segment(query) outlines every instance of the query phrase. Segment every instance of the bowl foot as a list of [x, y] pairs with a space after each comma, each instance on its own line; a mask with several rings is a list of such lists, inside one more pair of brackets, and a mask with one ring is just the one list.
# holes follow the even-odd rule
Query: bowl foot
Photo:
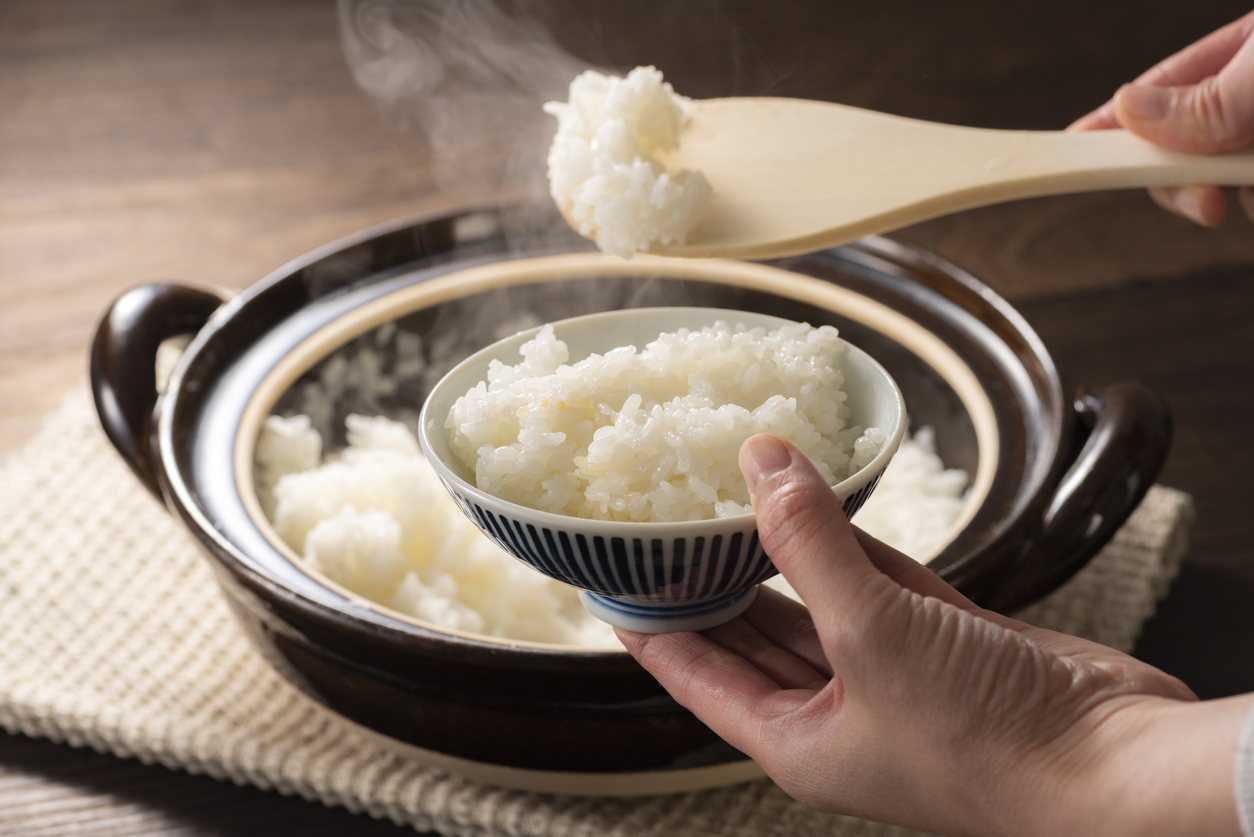
[[662, 633], [705, 630], [727, 622], [744, 612], [756, 598], [757, 590], [756, 586], [721, 597], [695, 602], [652, 602], [610, 597], [581, 590], [579, 596], [585, 608], [595, 617], [615, 627], [643, 633]]

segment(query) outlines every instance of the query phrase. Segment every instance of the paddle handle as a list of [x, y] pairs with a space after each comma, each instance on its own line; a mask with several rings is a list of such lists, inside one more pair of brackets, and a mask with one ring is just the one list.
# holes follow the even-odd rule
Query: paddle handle
[[1254, 149], [1210, 155], [1177, 153], [1162, 149], [1124, 130], [1107, 130], [1088, 132], [991, 132], [987, 157], [983, 167], [989, 183], [1002, 183], [1008, 192], [997, 199], [1098, 190], [1204, 183], [1222, 185], [1254, 185]]
[[714, 192], [709, 208], [684, 245], [655, 246], [651, 251], [668, 255], [762, 259], [818, 250], [959, 211], [1025, 198], [1104, 190], [1189, 184], [1254, 185], [1254, 149], [1209, 156], [1169, 152], [1123, 130], [1083, 132], [997, 130], [945, 125], [822, 102], [767, 98], [703, 100], [693, 112], [679, 147], [664, 160], [668, 168], [703, 170]]

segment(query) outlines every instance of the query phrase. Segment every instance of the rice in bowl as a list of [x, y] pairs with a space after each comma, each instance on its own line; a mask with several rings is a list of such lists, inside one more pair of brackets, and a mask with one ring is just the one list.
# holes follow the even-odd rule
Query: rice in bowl
[[571, 363], [567, 346], [547, 325], [521, 347], [522, 362], [512, 366], [493, 359], [484, 380], [455, 401], [445, 421], [454, 453], [474, 475], [477, 488], [510, 502], [552, 513], [598, 520], [657, 522], [712, 519], [750, 513], [749, 492], [737, 463], [740, 444], [755, 433], [772, 432], [791, 441], [833, 485], [856, 473], [877, 455], [886, 438], [881, 429], [850, 426], [841, 361], [847, 346], [834, 327], [792, 323], [773, 329], [732, 326], [721, 320], [708, 327], [663, 333], [643, 348], [624, 346]]

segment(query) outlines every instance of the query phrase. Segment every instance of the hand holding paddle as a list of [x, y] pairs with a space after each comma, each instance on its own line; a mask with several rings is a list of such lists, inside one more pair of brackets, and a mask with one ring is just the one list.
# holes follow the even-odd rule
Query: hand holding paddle
[[[1123, 127], [1165, 149], [1195, 153], [1216, 153], [1242, 148], [1254, 142], [1254, 13], [1250, 13], [1166, 59], [1118, 91], [1111, 100], [1073, 124], [1069, 130], [1088, 131]], [[1150, 196], [1165, 209], [1206, 226], [1219, 226], [1227, 212], [1227, 198], [1221, 189], [1213, 185], [1196, 184], [1151, 187]], [[1247, 215], [1254, 221], [1254, 189], [1243, 187], [1237, 193]]]

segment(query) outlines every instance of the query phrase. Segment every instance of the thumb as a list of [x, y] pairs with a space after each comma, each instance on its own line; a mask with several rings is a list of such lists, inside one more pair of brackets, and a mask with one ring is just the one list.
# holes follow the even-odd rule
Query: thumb
[[1160, 86], [1141, 84], [1124, 85], [1114, 99], [1114, 113], [1119, 124], [1136, 135], [1169, 150], [1193, 153], [1216, 153], [1234, 150], [1254, 143], [1254, 39], [1248, 39], [1218, 74], [1206, 78], [1194, 85]]
[[743, 443], [738, 462], [750, 488], [761, 541], [768, 555], [810, 609], [813, 616], [846, 612], [866, 599], [869, 590], [894, 586], [874, 565], [859, 542], [834, 493], [809, 460], [792, 445], [775, 435], [759, 434]]

